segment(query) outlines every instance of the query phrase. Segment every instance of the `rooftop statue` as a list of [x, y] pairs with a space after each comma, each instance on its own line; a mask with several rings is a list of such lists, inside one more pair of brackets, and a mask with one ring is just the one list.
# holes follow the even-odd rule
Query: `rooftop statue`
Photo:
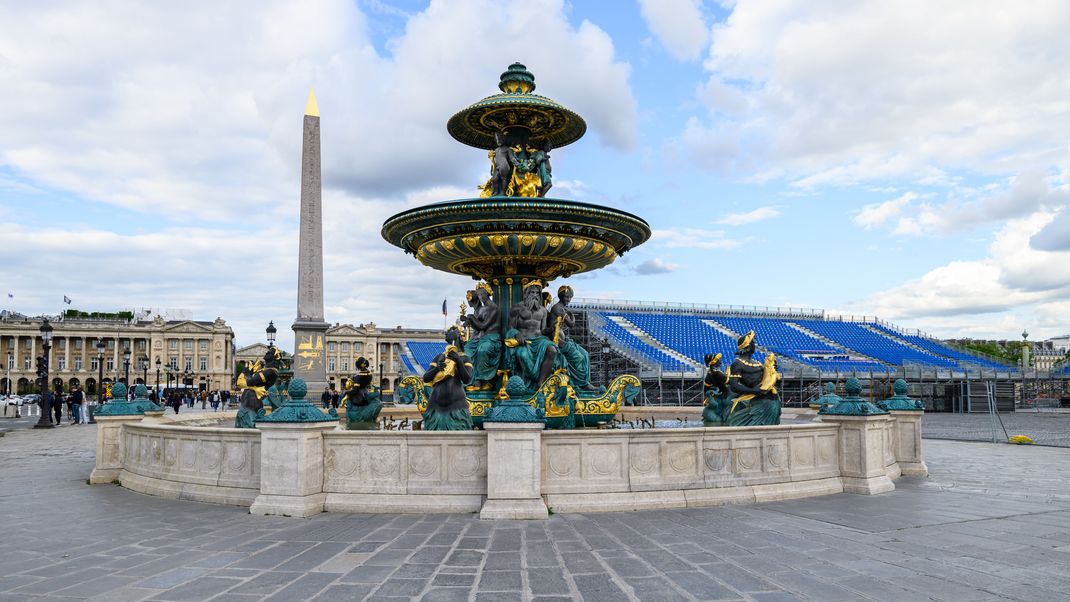
[[728, 411], [726, 421], [729, 426], [742, 426], [775, 425], [780, 423], [781, 402], [776, 388], [781, 375], [777, 372], [775, 355], [767, 352], [764, 363], [751, 359], [757, 348], [754, 331], [750, 332], [738, 338], [736, 357], [731, 366], [728, 375], [729, 388], [734, 397]]

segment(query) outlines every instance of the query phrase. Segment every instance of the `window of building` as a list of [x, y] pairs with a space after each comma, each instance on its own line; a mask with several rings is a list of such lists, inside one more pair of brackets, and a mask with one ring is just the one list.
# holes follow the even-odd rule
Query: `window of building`
[[9, 355], [7, 362], [7, 368], [10, 369], [14, 369], [15, 365], [15, 360], [14, 356]]
[[107, 348], [110, 350], [114, 350], [116, 341], [113, 339], [109, 339], [107, 342]]
[[83, 358], [79, 357], [75, 357], [75, 370], [80, 371], [84, 370], [83, 369]]
[[24, 358], [24, 369], [26, 370], [30, 370], [31, 368], [31, 358], [27, 357], [28, 358]]
[[99, 362], [97, 357], [92, 357], [91, 359], [90, 366], [91, 370], [98, 370]]
[[79, 350], [83, 349], [83, 345], [84, 343], [83, 339], [79, 338], [74, 340], [74, 344], [75, 350]]
[[110, 373], [110, 371], [114, 371], [115, 367], [115, 365], [114, 358], [109, 357], [107, 360], [106, 364], [106, 368]]
[[336, 350], [336, 343], [332, 342], [328, 343], [328, 351], [331, 352], [335, 352]]
[[341, 344], [341, 350], [344, 354], [345, 353], [349, 352], [350, 348], [350, 344], [348, 342], [344, 342], [342, 343]]
[[55, 341], [56, 341], [56, 345], [58, 349], [65, 349], [66, 345], [66, 339], [64, 338], [56, 338]]
[[193, 349], [193, 341], [191, 340], [188, 340], [184, 341], [184, 349], [187, 351], [192, 351]]
[[201, 352], [206, 352], [208, 349], [208, 343], [209, 342], [201, 340], [199, 344], [199, 348]]
[[142, 339], [138, 341], [137, 348], [140, 351], [144, 351], [146, 348], [146, 340]]
[[169, 340], [169, 346], [170, 350], [174, 351], [178, 349], [178, 341], [173, 339]]
[[204, 371], [208, 370], [207, 369], [207, 362], [206, 358], [201, 357], [199, 361], [199, 370]]
[[66, 370], [66, 358], [64, 357], [59, 357], [58, 360], [58, 369], [61, 370]]
[[362, 351], [363, 346], [361, 342], [357, 342], [353, 343], [353, 348], [354, 352], [358, 352]]
[[192, 359], [187, 358], [185, 362], [185, 371], [189, 372], [192, 371]]
[[178, 365], [178, 361], [177, 357], [170, 357], [169, 362], [170, 367], [172, 370], [176, 370]]
[[24, 340], [24, 347], [27, 349], [31, 349], [33, 345], [33, 343], [32, 339], [28, 338]]
[[349, 362], [348, 358], [342, 358], [341, 361], [341, 370], [344, 372], [349, 370]]
[[328, 371], [332, 372], [336, 370], [335, 363], [335, 358], [329, 358], [328, 361]]

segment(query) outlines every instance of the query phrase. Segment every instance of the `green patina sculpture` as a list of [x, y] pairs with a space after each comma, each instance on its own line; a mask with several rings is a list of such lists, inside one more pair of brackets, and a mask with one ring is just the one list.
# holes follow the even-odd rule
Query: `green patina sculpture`
[[304, 380], [299, 378], [294, 378], [290, 380], [288, 389], [289, 397], [280, 407], [269, 415], [255, 418], [257, 423], [301, 423], [330, 422], [337, 421], [337, 413], [325, 413], [317, 407], [309, 403], [305, 398], [307, 394], [307, 386]]
[[259, 419], [263, 418], [266, 414], [263, 404], [256, 396], [254, 392], [247, 389], [242, 394], [239, 403], [240, 405], [235, 417], [234, 428], [255, 428], [255, 422]]
[[347, 430], [376, 430], [378, 417], [383, 407], [380, 392], [370, 388], [373, 376], [370, 370], [370, 363], [365, 357], [359, 357], [356, 362], [358, 373], [355, 378], [347, 379], [345, 384], [346, 390], [341, 403], [345, 408], [346, 426]]
[[574, 326], [575, 320], [573, 313], [568, 307], [573, 297], [573, 289], [567, 285], [563, 285], [558, 288], [558, 301], [550, 308], [546, 333], [558, 348], [557, 367], [566, 369], [572, 386], [588, 390], [594, 390], [598, 389], [590, 381], [590, 363], [588, 351], [580, 345], [569, 336], [570, 328]]
[[[569, 200], [544, 198], [553, 185], [550, 153], [580, 139], [586, 130], [584, 119], [551, 99], [535, 94], [535, 77], [517, 62], [500, 77], [500, 92], [460, 110], [447, 123], [448, 134], [464, 144], [489, 151], [490, 175], [479, 198], [460, 199], [410, 209], [391, 217], [383, 224], [382, 237], [433, 269], [468, 276], [480, 282], [469, 296], [473, 311], [458, 322], [468, 332], [463, 354], [458, 343], [452, 353], [469, 358], [472, 380], [461, 398], [453, 393], [455, 375], [431, 389], [406, 378], [398, 387], [402, 402], [414, 402], [436, 422], [443, 420], [440, 401], [460, 412], [466, 404], [473, 425], [496, 421], [545, 422], [550, 428], [602, 424], [611, 420], [621, 404], [631, 403], [641, 390], [637, 377], [620, 375], [604, 392], [591, 384], [590, 354], [568, 335], [573, 320], [569, 306], [571, 288], [559, 289], [560, 302], [551, 308], [542, 291], [550, 280], [601, 269], [651, 237], [650, 226], [637, 216], [609, 207]], [[431, 384], [442, 370], [439, 360], [422, 379]]]
[[777, 372], [775, 355], [767, 352], [764, 363], [752, 359], [757, 348], [754, 331], [749, 332], [738, 338], [736, 357], [729, 369], [728, 378], [729, 389], [733, 395], [725, 422], [730, 426], [780, 425], [781, 403], [777, 387], [781, 375]]
[[825, 385], [825, 393], [815, 401], [815, 405], [821, 406], [819, 409], [828, 407], [832, 407], [839, 403], [843, 398], [835, 393], [835, 383], [830, 382]]
[[722, 355], [719, 353], [705, 355], [704, 360], [707, 370], [703, 383], [704, 400], [703, 421], [705, 426], [726, 426], [726, 419], [731, 403], [727, 374], [720, 369]]
[[885, 400], [878, 403], [878, 407], [887, 411], [924, 411], [924, 405], [919, 401], [908, 396], [908, 383], [903, 379], [897, 379], [893, 384], [893, 389], [894, 395]]
[[864, 415], [887, 414], [887, 412], [860, 396], [863, 387], [857, 378], [851, 377], [845, 381], [845, 395], [836, 405], [821, 409], [818, 414], [827, 415]]
[[[271, 344], [267, 350], [263, 358], [256, 361], [239, 375], [236, 382], [238, 388], [242, 390], [239, 401], [240, 406], [235, 418], [234, 428], [255, 428], [255, 422], [263, 418], [266, 414], [264, 400], [267, 399], [271, 410], [276, 411], [280, 406], [280, 397], [274, 385], [278, 378], [278, 366], [281, 359], [281, 352]], [[274, 394], [268, 393], [274, 388]]]
[[460, 321], [471, 333], [464, 345], [464, 352], [473, 362], [473, 372], [472, 383], [466, 390], [473, 391], [489, 391], [493, 389], [502, 355], [501, 320], [499, 307], [492, 299], [492, 288], [485, 282], [479, 282], [470, 294], [473, 313], [461, 316]]
[[276, 385], [272, 384], [267, 390], [265, 398], [267, 402], [265, 405], [265, 410], [270, 409], [270, 411], [276, 411], [283, 403], [283, 398]]
[[119, 416], [144, 414], [145, 411], [163, 411], [162, 407], [152, 402], [148, 397], [147, 387], [143, 384], [136, 385], [134, 389], [134, 400], [127, 400], [127, 389], [124, 383], [117, 383], [112, 386], [111, 392], [114, 399], [105, 404], [99, 405], [94, 409], [94, 416]]
[[468, 357], [462, 351], [462, 338], [458, 327], [451, 327], [445, 334], [447, 346], [444, 351], [436, 356], [423, 376], [423, 382], [431, 384], [432, 390], [427, 407], [423, 414], [423, 430], [471, 430], [473, 425], [465, 392], [465, 384], [471, 381], [473, 365]]

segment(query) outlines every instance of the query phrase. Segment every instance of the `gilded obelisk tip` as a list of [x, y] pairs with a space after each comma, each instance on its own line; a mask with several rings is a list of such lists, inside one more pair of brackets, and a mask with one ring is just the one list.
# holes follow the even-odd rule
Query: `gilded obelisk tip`
[[310, 91], [305, 111], [305, 115], [318, 117], [320, 116], [317, 101], [315, 96], [314, 89], [310, 89]]

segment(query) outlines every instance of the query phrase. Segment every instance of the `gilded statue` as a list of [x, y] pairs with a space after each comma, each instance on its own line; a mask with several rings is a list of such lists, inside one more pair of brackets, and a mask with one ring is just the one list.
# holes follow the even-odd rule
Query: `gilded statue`
[[522, 301], [511, 308], [509, 318], [510, 322], [506, 337], [506, 368], [510, 370], [514, 378], [520, 378], [528, 390], [534, 390], [551, 375], [557, 362], [558, 348], [546, 334], [548, 322], [549, 312], [544, 303], [543, 296], [543, 283], [536, 279], [524, 284]]
[[[278, 366], [281, 359], [281, 352], [275, 347], [270, 345], [263, 358], [257, 360], [240, 374], [236, 381], [237, 388], [242, 389], [239, 410], [235, 418], [235, 428], [254, 428], [256, 418], [264, 415], [264, 399], [268, 394], [268, 390], [274, 385], [278, 378]], [[273, 402], [272, 407], [276, 407]]]
[[598, 389], [590, 381], [590, 367], [589, 352], [569, 336], [570, 328], [575, 325], [575, 316], [568, 306], [573, 297], [573, 289], [567, 285], [563, 285], [558, 288], [558, 301], [550, 309], [546, 334], [558, 348], [558, 365], [566, 369], [572, 386], [588, 390]]
[[345, 407], [346, 426], [347, 430], [374, 430], [382, 407], [380, 392], [372, 389], [371, 384], [373, 377], [368, 359], [360, 357], [356, 360], [357, 375], [344, 381], [345, 394], [342, 399], [342, 403]]
[[465, 385], [472, 380], [473, 365], [462, 349], [463, 343], [460, 330], [455, 326], [446, 331], [445, 337], [447, 345], [444, 351], [436, 356], [423, 376], [423, 381], [431, 385], [432, 389], [427, 407], [423, 414], [423, 430], [471, 430], [473, 425], [465, 392]]
[[774, 354], [766, 353], [764, 364], [753, 359], [753, 355], [757, 348], [754, 331], [750, 332], [738, 338], [736, 357], [729, 369], [728, 378], [729, 389], [733, 395], [726, 421], [729, 426], [775, 425], [780, 423], [781, 403], [777, 389], [780, 376], [776, 369], [776, 359]]
[[703, 380], [704, 406], [703, 411], [704, 426], [725, 426], [727, 414], [730, 407], [730, 392], [728, 384], [728, 375], [720, 369], [722, 353], [704, 355], [704, 363], [706, 367], [706, 373]]
[[473, 380], [468, 390], [492, 391], [499, 366], [502, 348], [500, 308], [492, 299], [492, 288], [485, 282], [479, 282], [471, 295], [472, 313], [461, 316], [461, 323], [469, 329], [471, 333], [464, 345], [464, 352], [473, 362]]
[[526, 138], [511, 145], [506, 135], [498, 131], [495, 135], [496, 148], [488, 152], [488, 158], [490, 162], [490, 177], [486, 182], [478, 187], [481, 191], [480, 197], [500, 196], [521, 197], [543, 197], [552, 185], [552, 171], [549, 161], [549, 152], [553, 146], [547, 140], [541, 149], [527, 145]]

